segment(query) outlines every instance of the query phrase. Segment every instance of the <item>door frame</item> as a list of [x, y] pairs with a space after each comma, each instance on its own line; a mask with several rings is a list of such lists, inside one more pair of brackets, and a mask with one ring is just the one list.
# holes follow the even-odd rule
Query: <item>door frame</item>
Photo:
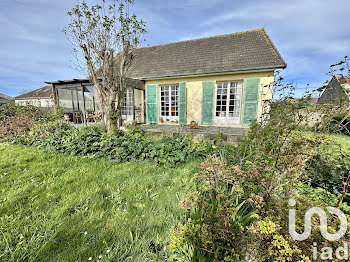
[[[125, 95], [123, 103], [122, 114], [122, 119], [127, 123], [128, 123], [134, 120], [134, 101], [135, 103], [134, 94], [134, 88], [126, 89]], [[132, 111], [132, 113], [127, 115], [123, 114], [124, 108], [124, 106], [131, 107]], [[125, 105], [126, 100], [128, 102], [132, 101], [131, 102], [129, 105]]]
[[[178, 123], [179, 121], [179, 92], [180, 92], [179, 88], [179, 84], [166, 84], [162, 85], [159, 85], [159, 110], [161, 123]], [[167, 102], [169, 103], [168, 110], [169, 115], [165, 116], [162, 115], [162, 91], [162, 87], [167, 87], [169, 88], [168, 93], [169, 91], [169, 99]], [[177, 112], [177, 116], [171, 116], [171, 106], [172, 106], [171, 102], [172, 93], [171, 95], [172, 89], [172, 87], [175, 87], [175, 90], [177, 90], [177, 95], [175, 94], [177, 101], [177, 103], [175, 99], [175, 105], [177, 105], [177, 111], [175, 110], [175, 114]]]
[[[215, 83], [214, 104], [214, 110], [213, 114], [214, 118], [214, 124], [219, 125], [240, 125], [241, 123], [242, 116], [243, 96], [243, 81], [241, 80], [228, 80], [226, 81], [218, 81]], [[224, 117], [218, 117], [216, 116], [217, 96], [217, 89], [218, 83], [228, 83], [227, 94], [227, 99], [229, 100], [229, 94], [230, 86], [232, 82], [242, 83], [241, 84], [241, 90], [239, 108], [239, 115], [238, 117], [234, 117], [233, 116], [231, 120], [229, 120], [228, 112], [229, 106], [229, 102], [230, 101], [226, 101], [226, 116]]]

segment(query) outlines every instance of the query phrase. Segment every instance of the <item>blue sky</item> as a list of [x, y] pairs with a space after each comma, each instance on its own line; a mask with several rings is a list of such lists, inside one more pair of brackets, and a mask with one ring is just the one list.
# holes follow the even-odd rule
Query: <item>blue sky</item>
[[[231, 33], [264, 27], [289, 66], [283, 73], [287, 82], [291, 82], [297, 85], [299, 95], [305, 88], [307, 83], [313, 88], [321, 85], [328, 77], [326, 73], [330, 64], [338, 62], [346, 55], [350, 55], [350, 33], [348, 29], [350, 4], [350, 0], [285, 0], [281, 1], [271, 0], [230, 1], [226, 0], [178, 0], [174, 1], [154, 0], [135, 0], [135, 4], [132, 9], [139, 17], [146, 21], [148, 32], [145, 45], [152, 45], [208, 36]], [[72, 54], [72, 47], [61, 30], [69, 22], [66, 12], [73, 7], [75, 1], [71, 0], [52, 1], [48, 0], [0, 0], [0, 92], [13, 96], [18, 95], [25, 90], [31, 90], [44, 86], [44, 81], [82, 77], [73, 67], [71, 60]]]

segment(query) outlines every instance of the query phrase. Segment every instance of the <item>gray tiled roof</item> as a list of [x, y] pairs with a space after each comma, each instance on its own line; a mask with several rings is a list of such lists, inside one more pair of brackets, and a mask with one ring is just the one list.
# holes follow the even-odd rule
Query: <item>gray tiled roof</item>
[[0, 93], [0, 102], [4, 103], [5, 102], [10, 102], [14, 99], [13, 98], [4, 94]]
[[40, 98], [52, 98], [52, 87], [50, 86], [44, 86], [44, 87], [31, 91], [21, 95], [15, 97], [16, 100], [23, 99]]
[[151, 78], [216, 73], [252, 70], [286, 68], [285, 62], [263, 28], [254, 30], [224, 35], [203, 38], [146, 47], [138, 48], [133, 51], [134, 59], [127, 76], [138, 79], [147, 79]]

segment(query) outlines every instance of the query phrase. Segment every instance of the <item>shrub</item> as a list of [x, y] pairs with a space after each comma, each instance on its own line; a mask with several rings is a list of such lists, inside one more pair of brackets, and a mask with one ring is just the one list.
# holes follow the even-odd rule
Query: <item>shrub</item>
[[[112, 144], [117, 147], [111, 151], [115, 154], [110, 156], [120, 161], [128, 161], [136, 159], [137, 160], [152, 159], [156, 164], [163, 165], [173, 166], [178, 163], [182, 163], [186, 161], [190, 158], [202, 157], [208, 155], [212, 150], [212, 149], [208, 142], [194, 142], [189, 138], [185, 136], [179, 135], [172, 137], [168, 136], [158, 139], [148, 136], [143, 136], [141, 132], [131, 132], [117, 137]], [[111, 139], [107, 140], [107, 144], [111, 144]]]
[[95, 126], [89, 126], [91, 127], [79, 128], [73, 128], [67, 131], [65, 136], [62, 137], [62, 149], [66, 154], [73, 155], [86, 155], [98, 153], [100, 149], [99, 144], [103, 131], [104, 133], [103, 127]]
[[[318, 148], [313, 157], [308, 160], [305, 170], [305, 174], [308, 179], [304, 182], [315, 188], [322, 188], [334, 194], [337, 194], [342, 191], [347, 178], [350, 171], [350, 157], [349, 152], [343, 150], [341, 145], [336, 143], [334, 140], [326, 138], [325, 136], [322, 136], [322, 144]], [[308, 136], [312, 136], [310, 133]], [[347, 197], [345, 200], [349, 200]]]
[[[302, 196], [306, 197], [311, 201], [319, 203], [326, 203], [328, 207], [329, 206], [335, 207], [336, 206], [339, 199], [339, 197], [340, 193], [338, 191], [332, 192], [328, 191], [325, 189], [321, 187], [313, 187], [306, 185], [308, 184], [300, 183], [300, 182], [295, 185], [298, 187], [298, 191]], [[340, 206], [339, 208], [345, 213], [349, 215], [350, 215], [350, 207], [348, 203], [348, 201], [344, 201]]]
[[[310, 261], [312, 254], [311, 249], [316, 242], [320, 246], [327, 244], [333, 248], [339, 246], [341, 241], [329, 243], [320, 235], [318, 222], [314, 220], [312, 226], [312, 233], [306, 241], [294, 241], [289, 234], [289, 216], [288, 212], [289, 208], [288, 201], [282, 198], [272, 201], [256, 193], [262, 190], [256, 180], [255, 169], [243, 170], [236, 166], [226, 166], [218, 157], [210, 156], [206, 161], [198, 165], [198, 171], [192, 179], [194, 190], [190, 192], [180, 200], [179, 207], [185, 210], [186, 219], [183, 223], [179, 223], [170, 229], [170, 239], [169, 244], [170, 258], [174, 261], [240, 261], [244, 260], [259, 261]], [[326, 207], [325, 196], [321, 196], [319, 191], [309, 191], [314, 189], [298, 184], [299, 192], [295, 191], [294, 198], [296, 202], [296, 228], [298, 232], [304, 231], [304, 214], [312, 206]], [[337, 223], [335, 222], [328, 226], [330, 231], [337, 229]], [[348, 210], [349, 208], [346, 204], [343, 209]], [[334, 205], [334, 201], [328, 201]], [[344, 236], [348, 239], [349, 235]]]
[[348, 114], [349, 113], [343, 112], [332, 117], [332, 119], [330, 123], [330, 131], [331, 129], [333, 133], [342, 133], [346, 135], [350, 135], [350, 115]]
[[[68, 123], [62, 120], [57, 120], [55, 121], [46, 122], [42, 123], [38, 123], [33, 126], [28, 136], [29, 139], [31, 144], [42, 146], [47, 145], [45, 146], [55, 145], [59, 146], [61, 143], [63, 138], [66, 134], [74, 128]], [[59, 150], [58, 147], [57, 150]]]
[[189, 193], [180, 200], [179, 207], [189, 211], [187, 221], [183, 224], [180, 223], [171, 229], [171, 235], [169, 249], [172, 254], [171, 258], [175, 260], [188, 259], [188, 261], [227, 261], [228, 258], [239, 258], [239, 246], [238, 239], [242, 237], [250, 224], [255, 218], [255, 204], [248, 202], [244, 195], [241, 171], [238, 167], [228, 167], [218, 158], [213, 155], [208, 157], [206, 161], [198, 165], [198, 171], [192, 180], [195, 185], [196, 191]]
[[5, 121], [1, 121], [0, 124], [0, 139], [4, 140], [15, 139], [13, 138], [18, 138], [27, 134], [28, 134], [34, 122], [34, 121], [29, 113], [22, 113], [24, 114], [14, 116], [14, 117]]
[[344, 102], [340, 101], [337, 103], [320, 105], [317, 107], [317, 111], [320, 116], [319, 120], [315, 125], [315, 130], [319, 132], [334, 133], [338, 133], [348, 135], [350, 135], [350, 109], [347, 101]]
[[0, 139], [4, 139], [8, 140], [18, 138], [22, 136], [27, 135], [35, 123], [53, 121], [57, 119], [59, 115], [55, 113], [50, 110], [45, 110], [41, 109], [31, 106], [19, 106], [12, 103], [8, 103], [0, 107]]
[[183, 163], [190, 159], [205, 157], [214, 151], [209, 142], [193, 142], [189, 137], [181, 135], [177, 135], [173, 137], [166, 136], [161, 138], [156, 138], [144, 135], [139, 128], [133, 126], [127, 132], [119, 131], [113, 134], [107, 134], [102, 126], [93, 126], [81, 128], [74, 128], [64, 121], [59, 120], [57, 121], [40, 123], [34, 125], [31, 131], [28, 135], [17, 140], [18, 143], [36, 146], [47, 150], [51, 152], [58, 152], [70, 155], [82, 155], [94, 157], [100, 157], [112, 159], [122, 162], [136, 160], [138, 161], [148, 159], [153, 161], [159, 165], [172, 167], [179, 163]]

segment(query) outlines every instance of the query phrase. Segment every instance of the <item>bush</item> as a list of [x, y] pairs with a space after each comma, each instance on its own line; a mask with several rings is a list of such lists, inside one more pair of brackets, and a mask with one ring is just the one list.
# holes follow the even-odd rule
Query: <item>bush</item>
[[179, 135], [172, 137], [168, 136], [158, 139], [148, 136], [144, 136], [141, 132], [123, 133], [121, 132], [113, 138], [107, 136], [106, 140], [101, 142], [101, 148], [108, 148], [108, 150], [104, 149], [103, 151], [107, 153], [110, 158], [114, 158], [119, 161], [125, 161], [138, 160], [151, 159], [157, 164], [161, 165], [174, 166], [178, 163], [183, 163], [192, 158], [196, 158], [206, 156], [212, 152], [212, 148], [208, 142], [194, 142], [189, 138], [185, 136]]
[[205, 157], [214, 151], [209, 142], [194, 142], [187, 136], [178, 135], [171, 137], [156, 138], [143, 135], [139, 128], [133, 127], [126, 132], [120, 131], [114, 134], [107, 134], [102, 126], [95, 126], [80, 128], [72, 128], [69, 124], [60, 120], [51, 122], [36, 124], [28, 135], [17, 140], [18, 143], [36, 146], [45, 149], [50, 152], [58, 152], [70, 155], [80, 155], [113, 159], [119, 162], [150, 159], [159, 165], [172, 167], [179, 163], [183, 163], [192, 158], [200, 158]]
[[56, 152], [62, 151], [62, 139], [67, 133], [73, 129], [70, 124], [62, 120], [58, 120], [56, 121], [46, 122], [42, 123], [38, 123], [33, 126], [27, 137], [27, 144], [36, 146], [44, 148], [50, 152]]
[[5, 140], [17, 139], [29, 133], [34, 124], [39, 123], [48, 122], [56, 120], [59, 116], [53, 112], [49, 110], [44, 110], [31, 106], [19, 106], [13, 103], [9, 103], [4, 105], [0, 106], [0, 139]]
[[315, 130], [319, 132], [332, 133], [350, 135], [350, 109], [348, 105], [348, 101], [344, 102], [340, 101], [340, 102], [332, 104], [327, 105], [327, 104], [317, 106], [317, 113], [321, 116], [319, 120], [315, 125]]
[[[245, 260], [258, 261], [311, 261], [313, 242], [321, 246], [326, 244], [334, 248], [340, 245], [341, 241], [329, 243], [320, 235], [318, 223], [314, 220], [310, 237], [304, 241], [294, 241], [291, 237], [288, 230], [289, 226], [288, 201], [281, 198], [273, 200], [264, 197], [256, 192], [264, 192], [257, 181], [254, 169], [244, 170], [237, 166], [226, 166], [218, 157], [210, 156], [206, 161], [198, 165], [198, 171], [192, 179], [194, 190], [185, 195], [179, 203], [179, 207], [185, 210], [186, 219], [183, 223], [179, 223], [170, 229], [170, 239], [169, 243], [170, 259], [174, 261], [241, 261]], [[316, 190], [298, 183], [299, 192], [295, 191], [296, 208], [297, 212], [296, 226], [297, 232], [304, 231], [304, 214], [310, 208], [316, 206], [325, 208], [328, 203], [335, 205], [334, 200], [326, 202], [327, 197], [332, 197], [322, 189]], [[337, 229], [337, 223], [333, 223], [328, 227], [330, 231]], [[343, 210], [349, 211], [348, 205], [343, 205]], [[348, 239], [349, 235], [344, 236]]]
[[30, 130], [33, 125], [34, 121], [31, 117], [30, 113], [22, 113], [24, 114], [13, 116], [15, 117], [0, 122], [0, 139], [3, 140], [7, 140], [21, 137], [28, 134]]
[[[308, 180], [302, 180], [314, 188], [322, 188], [334, 194], [338, 194], [342, 191], [347, 178], [350, 171], [350, 157], [349, 152], [343, 150], [341, 145], [336, 143], [334, 140], [326, 138], [325, 136], [322, 136], [322, 144], [318, 148], [314, 155], [308, 161], [304, 172]], [[346, 195], [345, 201], [349, 201], [349, 199]], [[307, 134], [310, 138], [311, 134]]]
[[85, 155], [96, 154], [100, 149], [99, 144], [102, 134], [104, 131], [102, 127], [90, 126], [92, 127], [78, 128], [73, 128], [66, 132], [62, 139], [62, 149], [66, 154], [73, 155]]
[[350, 116], [349, 114], [344, 112], [345, 113], [341, 113], [334, 116], [333, 117], [330, 123], [330, 128], [333, 132], [334, 133], [342, 133], [346, 135], [350, 135]]
[[171, 258], [175, 260], [187, 259], [189, 261], [226, 261], [227, 258], [234, 258], [239, 255], [237, 254], [238, 246], [238, 239], [243, 236], [243, 232], [248, 229], [249, 224], [255, 219], [255, 205], [246, 201], [243, 189], [241, 171], [238, 167], [228, 167], [218, 158], [214, 156], [210, 156], [206, 161], [198, 165], [198, 171], [192, 180], [194, 182], [196, 190], [189, 193], [181, 199], [179, 206], [189, 212], [187, 221], [183, 224], [180, 223], [171, 229], [170, 247]]

